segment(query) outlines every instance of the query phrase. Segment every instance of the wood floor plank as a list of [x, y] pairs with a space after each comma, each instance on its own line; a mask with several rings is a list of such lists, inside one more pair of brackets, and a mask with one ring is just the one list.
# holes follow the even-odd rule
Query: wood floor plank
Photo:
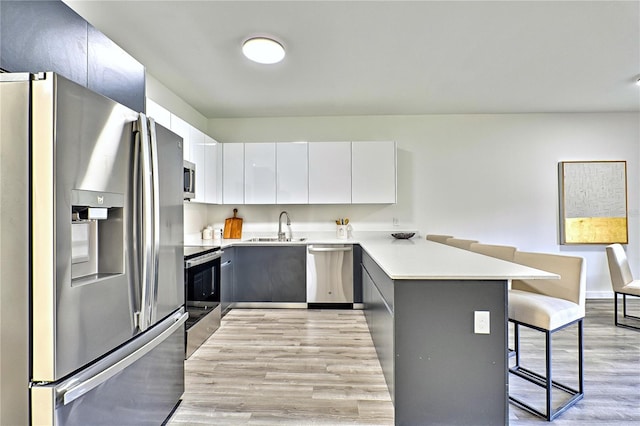
[[[393, 425], [393, 407], [362, 312], [346, 310], [262, 309], [235, 309], [224, 317], [220, 329], [185, 362], [186, 389], [181, 404], [168, 422], [169, 425], [355, 425]], [[613, 425], [620, 426], [640, 424], [640, 332], [613, 326], [613, 304], [612, 300], [596, 301], [589, 300], [584, 327], [585, 398], [554, 421], [554, 425]], [[553, 346], [555, 378], [572, 382], [576, 374], [575, 347], [577, 332], [569, 329], [554, 337]], [[526, 362], [533, 368], [543, 368], [543, 341], [537, 333], [521, 329], [522, 350], [527, 353]], [[510, 404], [509, 421], [511, 425], [539, 425], [547, 423]], [[526, 390], [526, 385], [510, 378], [511, 390]], [[543, 397], [536, 388], [526, 393], [527, 397], [541, 401]], [[634, 301], [631, 306], [640, 314], [640, 303]]]

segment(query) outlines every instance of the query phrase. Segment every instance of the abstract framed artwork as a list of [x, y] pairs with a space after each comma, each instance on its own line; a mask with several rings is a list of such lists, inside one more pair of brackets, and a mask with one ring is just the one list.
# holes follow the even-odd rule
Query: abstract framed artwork
[[568, 161], [559, 163], [560, 229], [560, 244], [595, 244], [628, 243], [627, 188], [626, 161]]

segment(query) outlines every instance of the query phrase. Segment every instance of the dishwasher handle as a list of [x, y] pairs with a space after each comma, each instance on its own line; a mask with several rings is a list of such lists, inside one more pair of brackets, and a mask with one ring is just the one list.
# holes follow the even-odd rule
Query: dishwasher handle
[[308, 248], [308, 252], [310, 253], [331, 252], [348, 252], [352, 251], [352, 246], [350, 245], [343, 247], [314, 247], [313, 245], [309, 245]]

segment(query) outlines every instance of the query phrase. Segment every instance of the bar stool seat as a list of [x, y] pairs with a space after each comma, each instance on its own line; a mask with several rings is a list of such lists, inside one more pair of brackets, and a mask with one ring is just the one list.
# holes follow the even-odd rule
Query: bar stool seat
[[584, 307], [572, 302], [562, 299], [520, 290], [512, 290], [509, 292], [508, 311], [509, 319], [525, 324], [551, 331], [583, 318], [585, 315]]

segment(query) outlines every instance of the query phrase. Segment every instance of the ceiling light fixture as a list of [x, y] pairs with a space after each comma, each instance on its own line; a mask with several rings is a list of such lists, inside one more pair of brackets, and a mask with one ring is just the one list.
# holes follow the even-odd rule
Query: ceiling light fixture
[[263, 64], [274, 64], [279, 62], [285, 57], [285, 50], [281, 43], [271, 38], [265, 37], [252, 37], [244, 42], [242, 48], [243, 54], [249, 59], [255, 62]]
[[636, 85], [640, 86], [640, 78], [638, 78], [636, 82]]

